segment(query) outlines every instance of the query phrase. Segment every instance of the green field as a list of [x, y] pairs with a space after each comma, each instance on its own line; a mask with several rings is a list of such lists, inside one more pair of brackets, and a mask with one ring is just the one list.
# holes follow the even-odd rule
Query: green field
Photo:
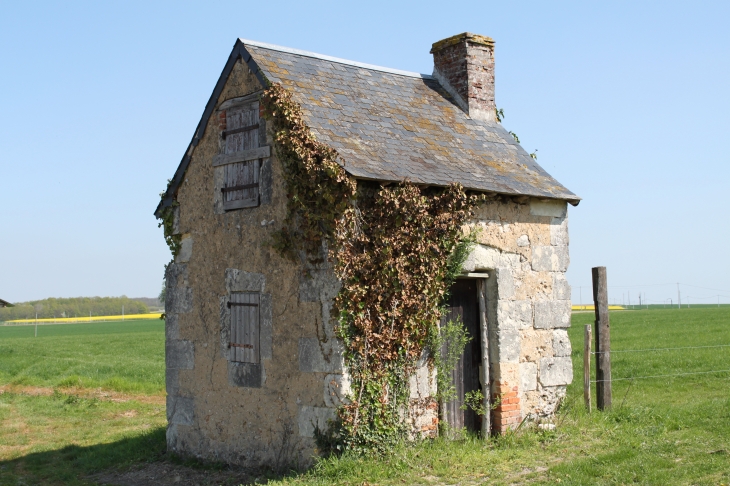
[[114, 391], [155, 394], [164, 393], [164, 322], [159, 320], [139, 320], [83, 324], [63, 324], [38, 326], [38, 337], [34, 337], [35, 326], [0, 326], [0, 386], [7, 384], [46, 387], [68, 387], [101, 388]]
[[[582, 358], [583, 326], [593, 320], [592, 313], [575, 313], [570, 334], [573, 345], [574, 381], [557, 418], [555, 431], [542, 431], [526, 426], [517, 432], [485, 442], [472, 437], [459, 441], [438, 440], [403, 446], [386, 457], [372, 459], [346, 456], [322, 460], [308, 472], [275, 477], [271, 472], [258, 478], [271, 478], [270, 484], [574, 484], [730, 484], [730, 372], [703, 372], [730, 369], [730, 347], [696, 347], [730, 345], [730, 308], [690, 308], [611, 312], [613, 378], [625, 378], [685, 373], [702, 374], [615, 381], [613, 390], [614, 406], [610, 412], [585, 413], [582, 394]], [[32, 338], [32, 328], [0, 328], [0, 385], [11, 383], [56, 387], [77, 376], [83, 386], [103, 386], [139, 394], [124, 402], [85, 397], [81, 388], [38, 397], [16, 392], [0, 394], [0, 484], [95, 484], [90, 474], [175, 460], [164, 455], [164, 406], [160, 394], [163, 387], [163, 323], [128, 323], [45, 326], [39, 338]], [[145, 394], [153, 394], [157, 401], [145, 402]], [[694, 349], [662, 350], [677, 347]], [[620, 352], [639, 349], [652, 351]]]
[[[614, 380], [613, 391], [614, 403], [619, 406], [625, 395], [627, 403], [653, 403], [657, 406], [685, 404], [688, 398], [697, 395], [708, 398], [722, 391], [718, 383], [730, 384], [730, 308], [705, 307], [707, 308], [611, 312], [611, 346], [612, 376]], [[594, 314], [574, 314], [569, 332], [573, 348], [575, 379], [569, 391], [571, 396], [582, 396], [582, 354], [584, 326], [593, 322]], [[724, 370], [724, 373], [688, 375], [650, 379], [624, 380], [625, 378], [685, 373], [703, 373], [712, 370]], [[592, 361], [592, 379], [595, 379], [595, 367]], [[651, 351], [629, 351], [639, 349], [654, 349]], [[677, 350], [666, 350], [675, 347], [688, 348]], [[592, 394], [595, 402], [595, 386]]]

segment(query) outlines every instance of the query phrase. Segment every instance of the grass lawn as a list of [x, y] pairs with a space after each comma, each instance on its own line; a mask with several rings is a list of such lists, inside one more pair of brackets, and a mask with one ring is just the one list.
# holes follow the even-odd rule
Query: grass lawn
[[0, 326], [0, 386], [7, 384], [48, 387], [64, 387], [101, 388], [114, 391], [154, 394], [164, 394], [164, 322], [159, 320], [138, 320], [97, 323], [38, 325], [38, 337], [34, 337], [34, 326]]
[[[613, 388], [614, 408], [609, 412], [585, 413], [582, 395], [582, 357], [583, 325], [593, 321], [591, 313], [575, 313], [570, 334], [573, 345], [574, 381], [556, 421], [556, 431], [540, 431], [527, 427], [513, 434], [484, 441], [472, 438], [452, 442], [440, 440], [402, 447], [383, 458], [345, 457], [325, 459], [305, 473], [270, 479], [272, 484], [524, 484], [730, 484], [730, 372], [616, 381]], [[32, 329], [0, 328], [0, 386], [16, 383], [14, 391], [0, 394], [0, 484], [94, 484], [89, 475], [108, 469], [159, 463], [164, 446], [164, 406], [161, 395], [164, 381], [164, 332], [162, 323], [119, 323], [98, 331], [91, 328], [106, 324], [39, 326], [39, 338], [32, 338]], [[621, 378], [730, 369], [730, 347], [628, 352], [619, 351], [653, 348], [730, 345], [730, 308], [691, 308], [611, 312], [613, 378]], [[59, 387], [70, 377], [78, 377], [80, 385], [127, 392], [91, 392], [86, 388], [64, 389], [32, 397], [18, 386]]]
[[45, 396], [10, 393], [0, 394], [0, 485], [39, 484], [90, 484], [84, 479], [87, 474], [109, 468], [126, 466], [152, 460], [160, 456], [165, 451], [165, 410], [164, 399], [153, 402], [130, 399], [122, 401], [94, 397], [90, 398], [58, 392]]
[[165, 449], [164, 348], [164, 322], [157, 320], [124, 321], [102, 323], [38, 325], [38, 337], [34, 337], [34, 326], [0, 326], [0, 484], [88, 484], [82, 478], [89, 472], [157, 457]]

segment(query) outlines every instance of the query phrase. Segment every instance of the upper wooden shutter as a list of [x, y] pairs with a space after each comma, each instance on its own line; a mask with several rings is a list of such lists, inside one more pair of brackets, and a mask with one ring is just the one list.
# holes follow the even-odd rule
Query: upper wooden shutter
[[242, 292], [244, 293], [231, 293], [229, 302], [231, 327], [230, 334], [230, 357], [231, 361], [251, 363], [260, 363], [260, 294], [256, 293]]
[[[260, 159], [252, 160], [224, 165], [225, 185], [223, 189], [223, 207], [227, 210], [259, 206], [259, 187]], [[223, 133], [225, 148], [225, 155], [232, 155], [242, 152], [250, 151], [259, 147], [259, 102], [255, 101], [244, 105], [226, 110], [226, 129]]]

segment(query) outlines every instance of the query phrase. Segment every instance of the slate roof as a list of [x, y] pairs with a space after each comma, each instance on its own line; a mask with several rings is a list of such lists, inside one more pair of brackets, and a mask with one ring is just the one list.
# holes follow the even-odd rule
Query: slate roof
[[[512, 195], [523, 195], [566, 200], [575, 205], [581, 200], [541, 168], [501, 125], [472, 119], [458, 107], [433, 77], [338, 59], [317, 54], [239, 39], [220, 78], [191, 143], [191, 149], [202, 136], [220, 92], [236, 60], [241, 57], [264, 85], [268, 82], [278, 82], [294, 93], [294, 97], [301, 105], [307, 123], [319, 140], [336, 149], [344, 161], [346, 171], [357, 178], [388, 181], [408, 180], [416, 183], [441, 186], [457, 181], [468, 189]], [[189, 162], [189, 148], [158, 210], [169, 204]]]

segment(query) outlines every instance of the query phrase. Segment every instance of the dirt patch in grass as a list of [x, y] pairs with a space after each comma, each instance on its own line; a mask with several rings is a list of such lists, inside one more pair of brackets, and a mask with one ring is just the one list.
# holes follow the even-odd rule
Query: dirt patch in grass
[[508, 484], [524, 484], [545, 479], [545, 473], [547, 473], [550, 468], [543, 466], [536, 466], [534, 467], [525, 467], [521, 470], [511, 474], [506, 475], [505, 480]]
[[244, 485], [253, 484], [264, 479], [249, 471], [241, 469], [209, 470], [203, 470], [181, 465], [172, 464], [167, 462], [148, 463], [142, 467], [122, 472], [106, 472], [89, 477], [90, 480], [102, 485], [117, 486], [173, 486]]
[[158, 405], [165, 405], [167, 398], [163, 395], [132, 394], [106, 390], [99, 388], [89, 389], [91, 388], [75, 387], [62, 388], [15, 385], [9, 384], [0, 386], [0, 394], [9, 393], [32, 396], [51, 396], [56, 391], [69, 395], [74, 395], [82, 398], [104, 400], [119, 403], [125, 403], [130, 401], [134, 401], [145, 404]]

